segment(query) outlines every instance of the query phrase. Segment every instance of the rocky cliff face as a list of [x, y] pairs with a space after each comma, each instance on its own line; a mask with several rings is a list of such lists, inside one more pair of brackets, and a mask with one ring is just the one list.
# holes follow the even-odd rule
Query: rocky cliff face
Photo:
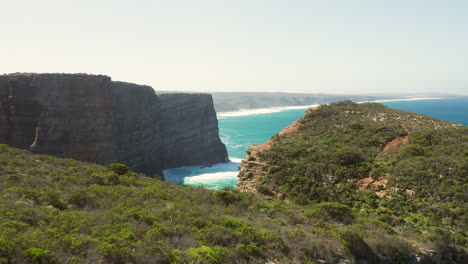
[[115, 151], [115, 160], [125, 164], [129, 164], [134, 171], [160, 174], [163, 168], [161, 160], [161, 146], [164, 141], [160, 135], [160, 120], [159, 101], [151, 87], [121, 82], [112, 82], [112, 97], [111, 106], [114, 140], [116, 146]]
[[[204, 164], [207, 160], [211, 164], [228, 161], [226, 148], [219, 138], [218, 133], [218, 123], [211, 95], [207, 94], [162, 94], [157, 97], [159, 97], [161, 116], [161, 136], [164, 142], [161, 149], [163, 166], [166, 168], [171, 168], [186, 165], [191, 165]], [[204, 146], [203, 150], [199, 146]]]
[[[226, 149], [219, 139], [216, 116], [212, 104], [211, 97], [207, 95], [156, 96], [152, 87], [120, 82], [112, 82], [110, 77], [97, 75], [75, 74], [12, 74], [0, 76], [0, 143], [4, 143], [30, 151], [103, 164], [118, 162], [127, 164], [135, 171], [151, 175], [161, 174], [162, 169], [167, 167], [163, 163], [173, 166], [208, 164], [226, 160]], [[171, 158], [161, 158], [166, 152]], [[183, 143], [187, 148], [181, 147], [175, 143]], [[161, 125], [168, 126], [161, 132]]]
[[93, 162], [106, 163], [116, 160], [115, 153], [116, 147], [113, 141], [113, 127], [111, 107], [112, 92], [110, 78], [105, 76], [39, 74], [26, 74], [24, 75], [16, 75], [0, 76], [0, 90], [2, 94], [1, 129], [2, 133], [0, 142], [39, 153], [46, 153], [52, 155], [64, 157], [70, 157]]

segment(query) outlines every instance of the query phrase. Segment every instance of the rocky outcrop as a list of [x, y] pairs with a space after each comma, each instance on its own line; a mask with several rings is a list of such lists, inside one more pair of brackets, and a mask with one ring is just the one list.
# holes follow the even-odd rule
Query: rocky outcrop
[[[109, 76], [80, 74], [12, 74], [0, 76], [0, 142], [35, 152], [102, 164], [117, 162], [126, 164], [135, 171], [151, 175], [161, 175], [161, 171], [168, 166], [210, 164], [226, 160], [226, 149], [219, 139], [216, 117], [210, 95], [200, 95], [156, 96], [152, 87], [122, 82], [112, 82]], [[171, 158], [162, 158], [167, 154]]]
[[238, 181], [236, 187], [238, 190], [243, 191], [255, 193], [259, 193], [258, 188], [260, 186], [265, 182], [263, 180], [267, 175], [265, 168], [269, 165], [263, 162], [258, 162], [259, 158], [259, 153], [264, 151], [268, 151], [270, 147], [270, 141], [260, 145], [252, 145], [248, 147], [247, 154], [248, 154], [241, 162], [239, 169]]
[[[247, 151], [247, 156], [242, 160], [239, 168], [238, 181], [236, 184], [236, 188], [241, 191], [259, 193], [258, 187], [265, 183], [264, 179], [267, 175], [267, 169], [269, 165], [267, 163], [261, 162], [260, 153], [267, 151], [269, 151], [273, 144], [271, 139], [262, 144], [254, 144], [250, 146]], [[285, 128], [281, 131], [277, 133], [277, 136], [283, 136], [297, 131], [305, 118], [301, 117], [290, 125]], [[281, 194], [272, 189], [269, 190], [269, 195], [279, 199], [285, 199], [284, 195]], [[308, 115], [318, 107], [312, 107], [307, 110]]]
[[[159, 97], [161, 116], [161, 136], [164, 140], [161, 149], [162, 161], [164, 168], [172, 168], [187, 165], [192, 165], [205, 164], [209, 161], [207, 165], [228, 161], [228, 157], [226, 149], [218, 135], [218, 123], [213, 104], [212, 96], [208, 94], [160, 94]], [[202, 150], [199, 146], [204, 146]]]

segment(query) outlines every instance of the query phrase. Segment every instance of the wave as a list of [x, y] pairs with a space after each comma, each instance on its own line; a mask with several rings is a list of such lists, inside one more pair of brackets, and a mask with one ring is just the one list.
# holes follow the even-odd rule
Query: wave
[[269, 107], [269, 108], [247, 109], [242, 109], [234, 111], [226, 112], [221, 112], [217, 113], [218, 118], [219, 117], [226, 117], [245, 116], [263, 114], [267, 114], [285, 111], [288, 110], [301, 109], [305, 109], [318, 106], [318, 103], [313, 105], [291, 106]]
[[[192, 186], [202, 186], [209, 189], [219, 189], [228, 186], [232, 186], [234, 187], [237, 181], [238, 168], [242, 160], [238, 155], [230, 157], [230, 162], [214, 164], [215, 165], [209, 167], [205, 166], [188, 166], [164, 170], [164, 176], [166, 180], [180, 183], [180, 184]], [[231, 116], [242, 116], [272, 113], [293, 109], [304, 109], [317, 106], [319, 105], [306, 105], [304, 106], [298, 106], [278, 107], [255, 109], [247, 109], [231, 112], [218, 113], [218, 116], [230, 117]], [[221, 131], [220, 135], [223, 141], [230, 150], [245, 146], [242, 144], [236, 144], [235, 139], [228, 134], [230, 133], [222, 133]], [[443, 98], [407, 98], [405, 99], [396, 99], [386, 100], [366, 101], [369, 102], [382, 102], [405, 101], [427, 100], [438, 99], [445, 99]], [[358, 102], [362, 104], [366, 102]]]
[[[248, 109], [242, 109], [234, 111], [222, 112], [217, 113], [217, 117], [228, 117], [245, 116], [263, 114], [267, 114], [279, 112], [296, 109], [306, 109], [319, 106], [319, 104], [315, 104], [313, 105], [291, 106], [270, 107], [266, 108]], [[412, 98], [390, 99], [381, 100], [361, 101], [356, 103], [381, 102], [385, 102], [408, 101], [427, 100], [446, 99], [450, 99], [448, 98], [424, 97], [419, 98]]]
[[175, 182], [185, 185], [194, 186], [202, 186], [211, 189], [219, 189], [226, 186], [235, 186], [237, 180], [238, 168], [242, 159], [232, 158], [230, 162], [215, 164], [209, 167], [205, 166], [186, 166], [175, 168], [167, 169], [163, 171], [164, 178], [168, 181]]
[[237, 178], [238, 172], [234, 171], [235, 172], [225, 172], [207, 173], [195, 176], [187, 177], [184, 178], [183, 184], [191, 186], [202, 186], [211, 189], [219, 189], [223, 187], [230, 186], [235, 186], [237, 182]]

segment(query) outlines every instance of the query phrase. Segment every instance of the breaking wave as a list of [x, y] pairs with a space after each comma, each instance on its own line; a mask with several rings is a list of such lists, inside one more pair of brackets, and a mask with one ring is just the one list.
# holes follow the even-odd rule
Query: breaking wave
[[190, 186], [202, 186], [211, 189], [219, 189], [223, 187], [230, 186], [235, 187], [237, 181], [238, 169], [241, 159], [232, 158], [230, 162], [214, 164], [215, 165], [209, 167], [205, 166], [186, 166], [177, 168], [167, 169], [163, 171], [164, 177], [167, 181], [171, 181]]
[[266, 114], [275, 113], [284, 111], [288, 110], [299, 109], [305, 109], [318, 106], [318, 104], [313, 104], [315, 105], [292, 106], [271, 107], [267, 108], [249, 109], [243, 109], [235, 111], [225, 112], [220, 112], [216, 115], [219, 117], [225, 117], [246, 116], [251, 115]]

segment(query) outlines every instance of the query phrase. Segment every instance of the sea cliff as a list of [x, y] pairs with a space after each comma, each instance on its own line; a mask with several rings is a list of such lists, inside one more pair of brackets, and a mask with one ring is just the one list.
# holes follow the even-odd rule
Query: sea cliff
[[215, 110], [214, 111], [212, 95], [206, 94], [160, 94], [159, 96], [161, 118], [160, 122], [161, 128], [161, 138], [165, 140], [161, 147], [163, 168], [172, 168], [187, 165], [211, 164], [228, 161], [228, 157], [226, 149], [219, 137], [218, 123]]
[[[121, 82], [113, 82], [110, 77], [101, 75], [73, 74], [12, 74], [0, 76], [0, 142], [35, 152], [102, 164], [117, 162], [127, 164], [132, 170], [150, 175], [161, 175], [161, 171], [169, 166], [198, 165], [227, 161], [226, 149], [219, 139], [216, 117], [210, 95], [197, 95], [157, 96], [152, 88], [148, 86]], [[173, 144], [183, 138], [182, 142], [191, 148], [185, 149]], [[179, 128], [178, 123], [170, 120], [184, 120], [184, 127]], [[180, 104], [192, 105], [192, 108], [181, 108]], [[170, 159], [163, 157], [169, 153]], [[199, 137], [191, 137], [195, 133]]]

